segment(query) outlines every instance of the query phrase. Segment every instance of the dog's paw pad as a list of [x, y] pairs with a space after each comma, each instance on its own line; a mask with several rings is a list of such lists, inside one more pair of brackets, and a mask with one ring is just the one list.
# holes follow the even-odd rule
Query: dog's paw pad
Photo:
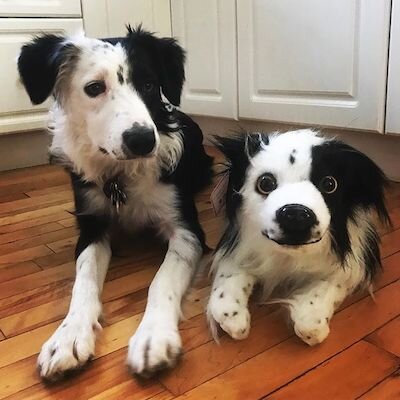
[[93, 358], [95, 347], [96, 332], [98, 329], [98, 323], [97, 321], [92, 324], [81, 324], [70, 319], [69, 321], [64, 321], [43, 346], [39, 355], [37, 364], [39, 373], [42, 379], [49, 381], [54, 381], [60, 379], [68, 372], [79, 369]]
[[131, 372], [143, 377], [150, 377], [160, 371], [172, 367], [178, 362], [182, 355], [181, 339], [176, 327], [170, 327], [160, 326], [145, 323], [140, 325], [138, 329], [130, 340], [127, 361], [128, 366]]
[[214, 297], [211, 301], [209, 306], [210, 308], [211, 314], [214, 319], [226, 333], [228, 333], [233, 339], [240, 340], [248, 337], [250, 330], [250, 314], [247, 307], [241, 306], [234, 299], [226, 297]]
[[329, 334], [330, 330], [329, 325], [326, 321], [321, 321], [321, 323], [308, 326], [295, 324], [294, 329], [297, 336], [307, 344], [310, 346], [314, 346], [324, 341]]

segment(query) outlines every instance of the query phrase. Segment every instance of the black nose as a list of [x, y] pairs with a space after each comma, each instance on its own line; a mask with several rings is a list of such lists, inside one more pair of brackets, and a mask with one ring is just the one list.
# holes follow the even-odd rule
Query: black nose
[[282, 229], [286, 232], [290, 232], [294, 233], [309, 230], [312, 226], [316, 224], [317, 219], [313, 211], [307, 207], [299, 204], [289, 204], [280, 208], [276, 213], [276, 217], [279, 224]]
[[147, 155], [152, 152], [156, 144], [156, 138], [155, 133], [153, 128], [145, 125], [140, 125], [136, 122], [131, 128], [123, 132], [122, 136], [123, 140], [125, 154], [129, 157], [136, 156], [143, 156]]

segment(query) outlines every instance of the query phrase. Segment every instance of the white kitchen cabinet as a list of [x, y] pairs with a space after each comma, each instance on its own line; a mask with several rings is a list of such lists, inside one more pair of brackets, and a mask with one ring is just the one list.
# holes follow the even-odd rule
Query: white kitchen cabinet
[[391, 133], [400, 134], [400, 0], [393, 0], [392, 11], [392, 17], [390, 41], [389, 56], [388, 78], [387, 93], [386, 124], [386, 132]]
[[383, 132], [384, 126], [388, 44], [391, 0], [303, 0], [299, 1], [285, 0], [237, 0], [239, 87], [239, 116], [244, 118], [341, 127]]
[[171, 25], [170, 4], [170, 0], [82, 0], [82, 5], [85, 31], [87, 36], [104, 38], [105, 37], [113, 37], [124, 36], [126, 33], [126, 25], [129, 24], [134, 27], [141, 23], [145, 29], [155, 32], [158, 36], [171, 36]]
[[0, 0], [0, 17], [81, 17], [81, 5], [80, 0]]
[[193, 114], [231, 118], [237, 118], [237, 100], [236, 15], [236, 5], [234, 0], [171, 0], [172, 26], [172, 33], [187, 51], [186, 74], [186, 82], [183, 93], [181, 106], [183, 111]]
[[83, 29], [81, 19], [38, 19], [23, 18], [25, 19], [4, 18], [0, 20], [0, 57], [2, 70], [0, 76], [0, 85], [3, 94], [0, 98], [0, 134], [8, 133], [14, 131], [37, 129], [44, 127], [47, 117], [47, 110], [49, 101], [39, 106], [32, 106], [28, 97], [19, 79], [16, 61], [22, 44], [31, 40], [33, 36], [39, 33], [54, 33], [59, 34], [67, 32], [74, 33]]

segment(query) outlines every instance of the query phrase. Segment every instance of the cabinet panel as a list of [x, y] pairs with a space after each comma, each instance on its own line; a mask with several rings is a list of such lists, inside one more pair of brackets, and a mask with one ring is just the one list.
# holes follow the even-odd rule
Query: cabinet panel
[[83, 14], [86, 35], [94, 37], [107, 37], [124, 36], [126, 33], [126, 25], [129, 24], [135, 26], [141, 23], [145, 29], [155, 32], [158, 36], [171, 36], [171, 27], [170, 4], [170, 0], [82, 0]]
[[81, 7], [80, 0], [4, 0], [0, 0], [0, 17], [75, 17], [81, 17]]
[[186, 112], [199, 115], [205, 115], [232, 118], [237, 118], [237, 100], [236, 17], [235, 2], [230, 0], [204, 0], [200, 1], [192, 0], [172, 0], [172, 33], [180, 42], [187, 52], [186, 73], [186, 83], [184, 89], [182, 101], [182, 109]]
[[393, 0], [392, 7], [392, 11], [390, 43], [388, 77], [388, 82], [386, 118], [386, 132], [400, 134], [400, 0]]
[[0, 96], [0, 134], [14, 131], [44, 128], [47, 116], [47, 112], [49, 101], [39, 106], [33, 107], [19, 79], [16, 62], [22, 44], [32, 39], [33, 36], [39, 33], [75, 33], [82, 29], [82, 21], [78, 19], [0, 19], [0, 58], [2, 61], [2, 72], [0, 75], [0, 85], [5, 96]]
[[303, 0], [295, 2], [288, 0], [238, 0], [239, 115], [244, 118], [251, 118], [295, 123], [316, 124], [377, 131], [382, 133], [384, 119], [387, 55], [390, 15], [390, 0], [382, 0], [378, 2], [368, 0]]

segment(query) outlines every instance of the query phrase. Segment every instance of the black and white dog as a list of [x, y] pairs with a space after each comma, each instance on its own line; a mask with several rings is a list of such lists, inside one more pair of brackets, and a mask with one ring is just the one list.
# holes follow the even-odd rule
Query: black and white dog
[[135, 30], [129, 28], [126, 37], [101, 41], [84, 37], [63, 37], [43, 34], [22, 47], [18, 67], [22, 81], [33, 103], [40, 104], [53, 94], [56, 102], [51, 111], [50, 127], [53, 137], [50, 152], [53, 158], [66, 166], [71, 175], [80, 235], [76, 250], [76, 275], [70, 307], [66, 318], [48, 341], [43, 345], [38, 361], [41, 376], [46, 379], [55, 379], [67, 371], [78, 368], [87, 362], [94, 354], [96, 333], [102, 308], [100, 298], [111, 255], [110, 242], [110, 227], [116, 224], [128, 230], [151, 225], [169, 242], [167, 254], [149, 289], [147, 306], [140, 325], [130, 341], [127, 363], [138, 374], [147, 375], [174, 364], [181, 352], [181, 340], [178, 331], [181, 299], [189, 285], [205, 246], [204, 234], [199, 223], [193, 195], [210, 182], [212, 159], [204, 152], [201, 129], [188, 117], [173, 107], [179, 105], [184, 78], [184, 51], [174, 39], [158, 38], [139, 28]]
[[208, 307], [208, 317], [215, 336], [216, 323], [234, 339], [243, 339], [249, 334], [250, 324], [248, 301], [254, 285], [260, 282], [265, 298], [280, 296], [274, 301], [288, 306], [296, 335], [309, 345], [316, 345], [328, 336], [330, 320], [335, 310], [347, 296], [358, 288], [369, 285], [380, 267], [379, 240], [375, 225], [378, 219], [385, 223], [390, 223], [384, 200], [384, 189], [386, 179], [382, 171], [366, 156], [355, 149], [341, 142], [324, 138], [310, 130], [299, 130], [278, 135], [252, 134], [235, 138], [219, 138], [217, 144], [229, 161], [229, 179], [226, 199], [227, 227], [218, 247], [213, 264], [214, 280]]

